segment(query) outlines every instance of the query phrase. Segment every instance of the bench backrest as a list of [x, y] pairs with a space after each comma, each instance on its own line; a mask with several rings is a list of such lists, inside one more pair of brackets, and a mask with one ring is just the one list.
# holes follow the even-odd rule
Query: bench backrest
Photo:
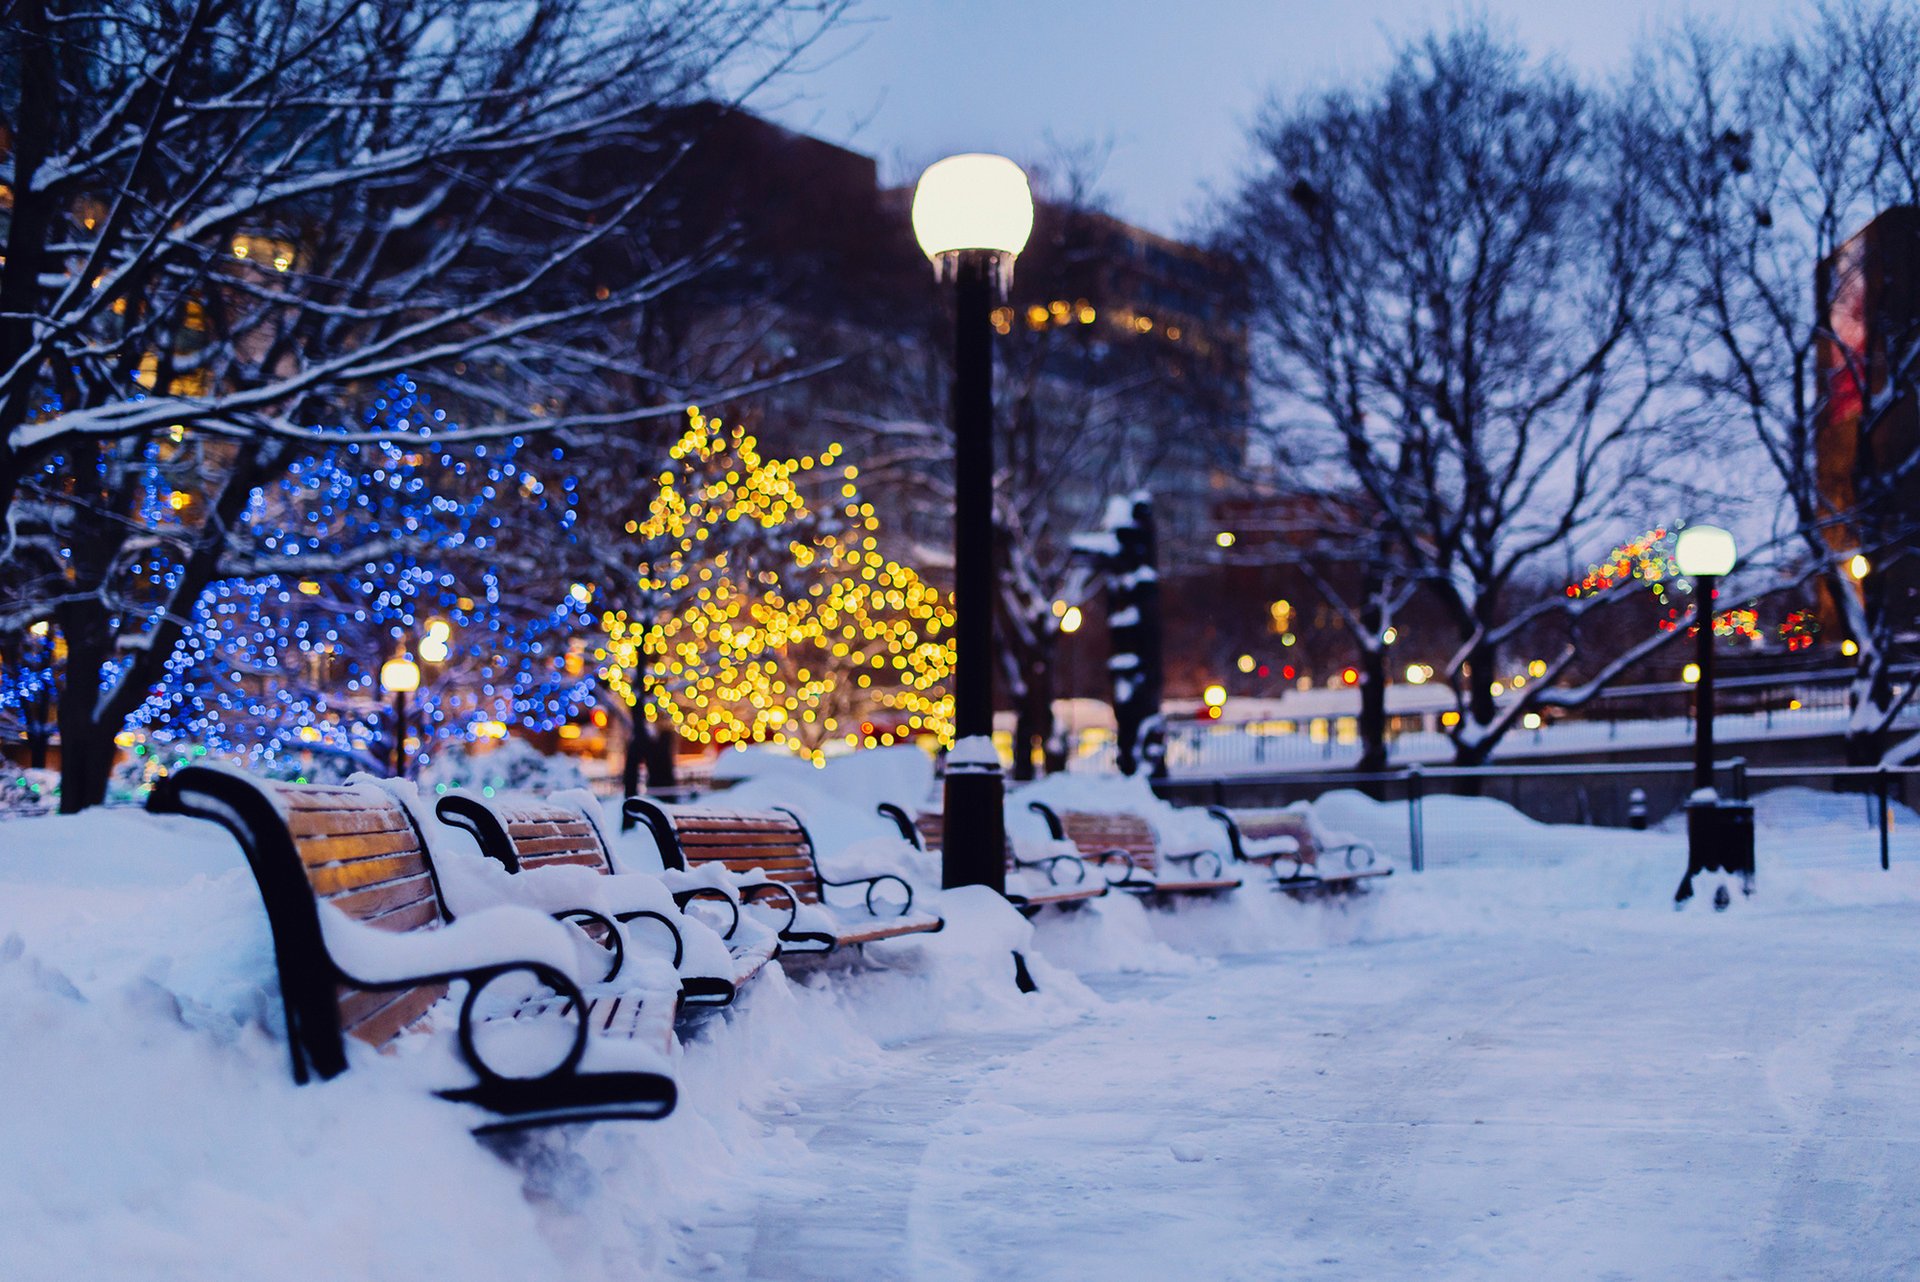
[[343, 1034], [382, 1048], [415, 1023], [447, 992], [445, 983], [430, 983], [397, 990], [359, 988], [347, 983], [325, 950], [316, 905], [321, 900], [371, 926], [397, 932], [437, 929], [445, 913], [433, 868], [421, 832], [400, 802], [371, 784], [341, 786], [284, 784], [208, 767], [188, 767], [162, 781], [149, 803], [151, 809], [213, 819], [229, 829], [244, 849], [260, 889], [272, 929], [297, 1080], [304, 1081], [308, 1067], [327, 1078], [345, 1069]]
[[1068, 810], [1061, 815], [1064, 834], [1084, 856], [1119, 850], [1126, 852], [1138, 870], [1153, 872], [1158, 871], [1158, 840], [1151, 824], [1139, 816], [1117, 812], [1099, 812]]
[[1224, 813], [1238, 833], [1237, 850], [1241, 857], [1258, 857], [1258, 843], [1284, 837], [1293, 839], [1297, 844], [1297, 852], [1284, 857], [1305, 867], [1316, 865], [1318, 853], [1310, 821], [1307, 816], [1299, 812], [1280, 809], [1233, 809]]
[[757, 868], [788, 887], [800, 903], [820, 902], [819, 875], [810, 838], [799, 818], [784, 809], [732, 810], [689, 806], [666, 807], [642, 798], [631, 798], [626, 804], [629, 813], [649, 827], [667, 867], [690, 870], [712, 862], [723, 865], [729, 872], [744, 873]]
[[[922, 809], [916, 813], [911, 822], [916, 835], [902, 832], [909, 840], [913, 840], [926, 852], [937, 854], [944, 850], [944, 809]], [[1016, 857], [1010, 833], [1005, 840], [1005, 851], [1008, 870], [1013, 871], [1016, 866]]]
[[579, 865], [610, 876], [614, 871], [606, 843], [597, 825], [584, 813], [545, 799], [519, 796], [487, 799], [456, 793], [440, 798], [435, 810], [443, 821], [472, 832], [485, 854], [500, 860], [510, 872], [541, 867]]
[[1126, 852], [1135, 869], [1149, 873], [1158, 872], [1159, 846], [1156, 832], [1150, 822], [1140, 816], [1123, 812], [1072, 810], [1059, 811], [1042, 802], [1030, 802], [1028, 808], [1045, 819], [1054, 839], [1070, 841], [1083, 858], [1091, 860], [1116, 850]]

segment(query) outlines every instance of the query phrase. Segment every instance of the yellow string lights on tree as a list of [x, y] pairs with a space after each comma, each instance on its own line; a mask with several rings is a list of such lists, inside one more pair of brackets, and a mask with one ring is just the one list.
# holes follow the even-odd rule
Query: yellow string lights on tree
[[[880, 746], [925, 733], [950, 740], [950, 701], [943, 688], [952, 667], [951, 608], [916, 572], [879, 552], [874, 508], [859, 497], [856, 467], [843, 463], [840, 445], [798, 460], [764, 459], [753, 437], [692, 410], [643, 520], [628, 525], [647, 551], [637, 571], [644, 618], [623, 610], [606, 612], [602, 675], [609, 688], [653, 722], [665, 719], [680, 736], [692, 742], [772, 743], [819, 762], [827, 745]], [[828, 487], [838, 480], [837, 520], [807, 501], [803, 481]]]

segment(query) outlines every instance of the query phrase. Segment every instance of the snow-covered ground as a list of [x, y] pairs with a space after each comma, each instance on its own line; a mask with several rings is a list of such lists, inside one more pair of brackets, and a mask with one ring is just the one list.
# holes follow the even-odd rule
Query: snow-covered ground
[[[671, 1119], [546, 1133], [489, 1148], [467, 1134], [475, 1116], [422, 1090], [435, 1049], [363, 1057], [331, 1084], [295, 1088], [287, 1071], [264, 918], [236, 849], [211, 825], [122, 811], [0, 825], [0, 1278], [549, 1278], [1913, 1278], [1920, 1269], [1920, 818], [1901, 810], [1888, 874], [1858, 801], [1795, 790], [1760, 799], [1760, 892], [1723, 914], [1669, 904], [1685, 856], [1680, 835], [1539, 826], [1488, 800], [1428, 799], [1429, 872], [1406, 872], [1403, 812], [1348, 793], [1321, 799], [1316, 821], [1374, 839], [1400, 870], [1364, 900], [1304, 905], [1251, 888], [1226, 902], [1155, 912], [1116, 898], [1032, 926], [975, 893], [944, 896], [950, 929], [872, 949], [868, 961], [793, 979], [772, 972], [690, 1038], [675, 1060], [683, 1100]], [[934, 872], [870, 819], [875, 796], [915, 802], [926, 781], [910, 755], [872, 753], [824, 772], [772, 770], [742, 794], [800, 801], [834, 870], [904, 866], [929, 886]], [[1205, 829], [1121, 785], [1067, 778], [1043, 783], [1056, 800], [1115, 798], [1154, 812], [1171, 836]], [[1042, 992], [1017, 993], [1005, 949], [1027, 951]], [[644, 838], [631, 836], [620, 853], [644, 864]]]

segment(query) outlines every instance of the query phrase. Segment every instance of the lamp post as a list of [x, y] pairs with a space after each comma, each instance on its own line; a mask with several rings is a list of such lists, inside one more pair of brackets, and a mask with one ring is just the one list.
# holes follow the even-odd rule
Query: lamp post
[[1716, 581], [1732, 570], [1736, 553], [1733, 537], [1726, 529], [1709, 525], [1692, 525], [1683, 530], [1677, 539], [1675, 557], [1681, 572], [1694, 581], [1698, 603], [1697, 654], [1698, 679], [1695, 686], [1696, 734], [1693, 787], [1696, 793], [1713, 788], [1713, 604]]
[[[1721, 800], [1714, 787], [1713, 609], [1716, 582], [1732, 570], [1737, 556], [1733, 535], [1721, 527], [1699, 524], [1684, 528], [1676, 543], [1675, 558], [1680, 570], [1694, 582], [1698, 602], [1695, 701], [1695, 753], [1692, 794], [1688, 802], [1689, 868], [1676, 893], [1676, 904], [1691, 898], [1693, 875], [1704, 870], [1741, 874], [1745, 893], [1750, 893], [1754, 868], [1753, 820], [1751, 806], [1741, 799]], [[1715, 909], [1724, 909], [1730, 899], [1723, 885], [1715, 895]]]
[[398, 779], [406, 776], [406, 757], [405, 750], [407, 703], [408, 694], [418, 689], [421, 671], [412, 660], [403, 653], [386, 661], [380, 669], [380, 679], [383, 690], [394, 695], [395, 721], [395, 734], [393, 754], [393, 773]]
[[1004, 781], [992, 742], [994, 573], [991, 310], [1010, 285], [1014, 261], [1031, 233], [1034, 205], [1025, 175], [1012, 161], [996, 155], [962, 154], [936, 162], [920, 177], [912, 207], [913, 232], [941, 282], [953, 284], [955, 303], [955, 370], [951, 406], [955, 459], [955, 668], [954, 672], [955, 744], [948, 756], [944, 799], [943, 880], [944, 887], [979, 884], [1005, 891]]

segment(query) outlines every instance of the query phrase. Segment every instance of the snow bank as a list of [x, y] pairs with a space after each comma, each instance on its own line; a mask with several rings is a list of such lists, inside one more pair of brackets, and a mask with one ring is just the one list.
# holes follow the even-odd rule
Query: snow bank
[[[678, 1232], [758, 1176], [803, 1158], [818, 1122], [802, 1111], [810, 1087], [880, 1077], [902, 1044], [930, 1035], [1069, 1029], [1113, 1009], [1082, 980], [1091, 976], [1109, 1000], [1181, 975], [1242, 973], [1235, 954], [1287, 955], [1304, 982], [1325, 950], [1437, 935], [1480, 949], [1498, 933], [1629, 932], [1669, 937], [1677, 950], [1712, 932], [1767, 930], [1769, 920], [1884, 904], [1920, 905], [1920, 815], [1898, 810], [1893, 872], [1881, 873], [1862, 798], [1784, 791], [1760, 797], [1759, 894], [1723, 918], [1697, 903], [1675, 914], [1670, 897], [1684, 865], [1684, 834], [1540, 826], [1487, 799], [1427, 799], [1428, 873], [1407, 871], [1406, 806], [1333, 793], [1310, 808], [1317, 825], [1372, 841], [1399, 871], [1367, 897], [1302, 905], [1250, 881], [1233, 897], [1152, 909], [1119, 894], [1030, 922], [983, 890], [938, 891], [939, 870], [873, 812], [878, 799], [916, 808], [932, 791], [926, 758], [907, 749], [743, 778], [726, 796], [730, 805], [790, 804], [806, 816], [830, 876], [891, 870], [910, 879], [948, 928], [871, 947], [866, 956], [789, 976], [772, 967], [735, 1004], [692, 1030], [673, 1056], [681, 1107], [658, 1124], [606, 1124], [482, 1145], [468, 1134], [478, 1115], [428, 1094], [448, 1068], [447, 1038], [408, 1038], [392, 1056], [353, 1047], [354, 1069], [329, 1084], [292, 1084], [264, 913], [237, 847], [215, 824], [121, 810], [0, 823], [0, 1127], [9, 1155], [0, 1175], [6, 1277], [217, 1281], [282, 1273], [293, 1260], [326, 1277], [491, 1279], [680, 1277], [702, 1273], [708, 1248]], [[1024, 843], [1038, 823], [1018, 802], [1120, 807], [1147, 815], [1170, 844], [1219, 832], [1203, 815], [1173, 810], [1135, 782], [1071, 777], [1014, 793], [1013, 826]], [[644, 830], [619, 835], [615, 812], [606, 828], [620, 867], [659, 867]], [[1013, 952], [1023, 953], [1041, 991], [1023, 996], [1013, 985]], [[429, 832], [437, 860], [474, 859], [442, 831]], [[1174, 1151], [1169, 1166], [1203, 1169]]]

